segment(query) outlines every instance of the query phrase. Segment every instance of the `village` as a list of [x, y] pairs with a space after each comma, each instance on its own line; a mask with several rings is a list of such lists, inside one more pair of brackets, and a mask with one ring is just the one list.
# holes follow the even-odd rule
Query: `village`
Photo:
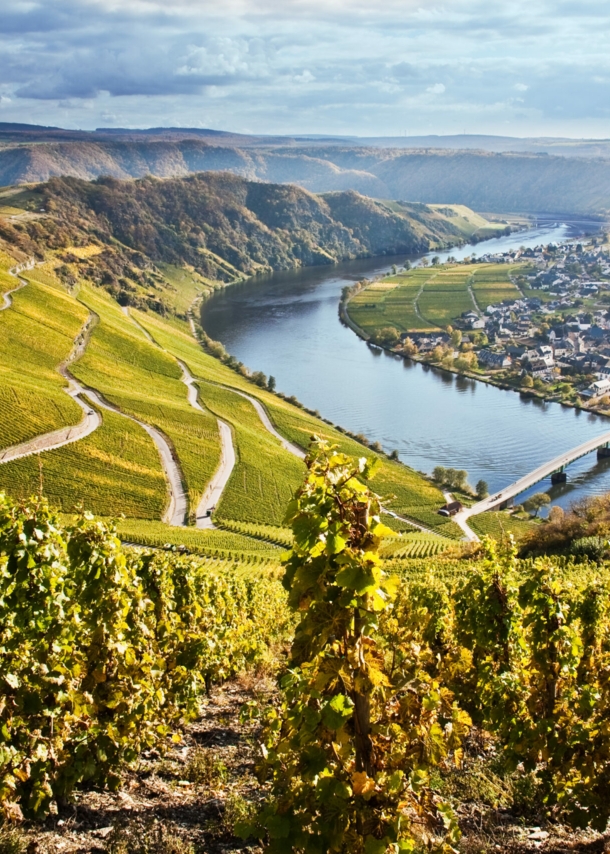
[[403, 334], [399, 350], [420, 360], [440, 363], [461, 373], [484, 375], [497, 384], [534, 390], [546, 397], [591, 407], [610, 407], [610, 248], [602, 236], [583, 243], [555, 244], [497, 254], [489, 253], [467, 259], [469, 263], [515, 264], [515, 273], [511, 279], [521, 296], [465, 312], [448, 329], [437, 332], [411, 332]]

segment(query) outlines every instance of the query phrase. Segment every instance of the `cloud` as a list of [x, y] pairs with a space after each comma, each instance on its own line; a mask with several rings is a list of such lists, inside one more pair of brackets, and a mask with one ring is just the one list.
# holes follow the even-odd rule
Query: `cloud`
[[376, 6], [365, 0], [225, 0], [221, 3], [178, 0], [3, 0], [0, 34], [2, 117], [57, 125], [62, 117], [73, 125], [115, 122], [135, 126], [200, 123], [243, 131], [387, 134], [404, 132], [403, 111], [408, 111], [413, 132], [453, 132], [472, 122], [471, 131], [494, 132], [499, 116], [518, 127], [556, 128], [560, 112], [562, 127], [605, 122], [608, 116], [610, 63], [606, 40], [610, 19], [610, 6], [599, 0], [499, 0], [491, 7], [487, 0], [430, 0], [388, 0]]

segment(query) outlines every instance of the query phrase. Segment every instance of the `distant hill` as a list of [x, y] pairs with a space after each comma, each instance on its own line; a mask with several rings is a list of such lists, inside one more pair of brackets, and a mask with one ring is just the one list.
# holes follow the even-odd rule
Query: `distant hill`
[[65, 263], [78, 264], [81, 276], [104, 286], [125, 304], [132, 304], [129, 280], [133, 279], [134, 265], [143, 269], [151, 262], [188, 266], [207, 279], [230, 281], [253, 273], [332, 263], [343, 259], [388, 254], [409, 254], [461, 242], [475, 231], [505, 227], [481, 222], [473, 215], [471, 222], [449, 209], [444, 213], [422, 205], [404, 204], [390, 206], [350, 191], [317, 196], [296, 186], [248, 181], [234, 174], [209, 172], [163, 181], [150, 177], [130, 182], [105, 177], [93, 182], [67, 177], [54, 179], [33, 189], [12, 194], [9, 202], [30, 212], [12, 219], [0, 219], [0, 237], [26, 256], [41, 255], [50, 249], [97, 244], [102, 249], [79, 260], [68, 256]]
[[[44, 181], [66, 175], [89, 180], [105, 175], [120, 179], [155, 176], [169, 179], [203, 171], [228, 171], [252, 181], [296, 184], [315, 193], [350, 190], [375, 198], [405, 199], [432, 204], [464, 204], [476, 210], [499, 212], [518, 211], [593, 214], [603, 214], [610, 209], [610, 159], [467, 150], [382, 148], [331, 143], [327, 140], [299, 146], [295, 140], [284, 140], [283, 144], [261, 146], [262, 139], [242, 138], [237, 145], [227, 136], [198, 136], [213, 131], [182, 131], [174, 129], [154, 129], [148, 133], [131, 132], [129, 140], [109, 131], [106, 136], [81, 134], [79, 139], [29, 143], [6, 142], [0, 149], [0, 186]], [[49, 129], [46, 134], [65, 133]]]

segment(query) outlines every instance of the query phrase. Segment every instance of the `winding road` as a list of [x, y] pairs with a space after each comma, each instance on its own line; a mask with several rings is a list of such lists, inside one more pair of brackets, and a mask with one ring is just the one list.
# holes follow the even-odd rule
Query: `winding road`
[[[0, 450], [0, 464], [59, 448], [80, 440], [94, 432], [102, 423], [102, 417], [90, 404], [116, 413], [138, 424], [151, 436], [158, 450], [168, 486], [169, 504], [163, 520], [172, 525], [180, 526], [185, 524], [187, 509], [187, 499], [183, 488], [181, 475], [168, 442], [158, 430], [134, 417], [123, 412], [117, 407], [107, 402], [97, 390], [84, 386], [75, 379], [68, 369], [68, 365], [80, 358], [85, 350], [92, 330], [99, 319], [92, 312], [76, 338], [73, 350], [66, 361], [58, 366], [58, 371], [68, 384], [63, 390], [82, 408], [84, 415], [83, 420], [76, 425], [66, 427], [38, 436], [31, 440]], [[10, 271], [12, 275], [34, 266], [32, 262]], [[20, 278], [20, 285], [9, 294], [28, 284], [26, 280]], [[12, 303], [5, 293], [5, 304], [2, 308], [7, 309]]]

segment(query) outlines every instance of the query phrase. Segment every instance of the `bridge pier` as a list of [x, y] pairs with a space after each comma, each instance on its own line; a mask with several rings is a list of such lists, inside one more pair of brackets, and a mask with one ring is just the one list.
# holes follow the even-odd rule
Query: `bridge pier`
[[565, 483], [567, 482], [567, 475], [565, 471], [560, 471], [552, 473], [551, 477], [551, 481], [553, 485]]
[[610, 458], [610, 447], [608, 443], [605, 444], [597, 449], [597, 458], [599, 459], [606, 458]]

